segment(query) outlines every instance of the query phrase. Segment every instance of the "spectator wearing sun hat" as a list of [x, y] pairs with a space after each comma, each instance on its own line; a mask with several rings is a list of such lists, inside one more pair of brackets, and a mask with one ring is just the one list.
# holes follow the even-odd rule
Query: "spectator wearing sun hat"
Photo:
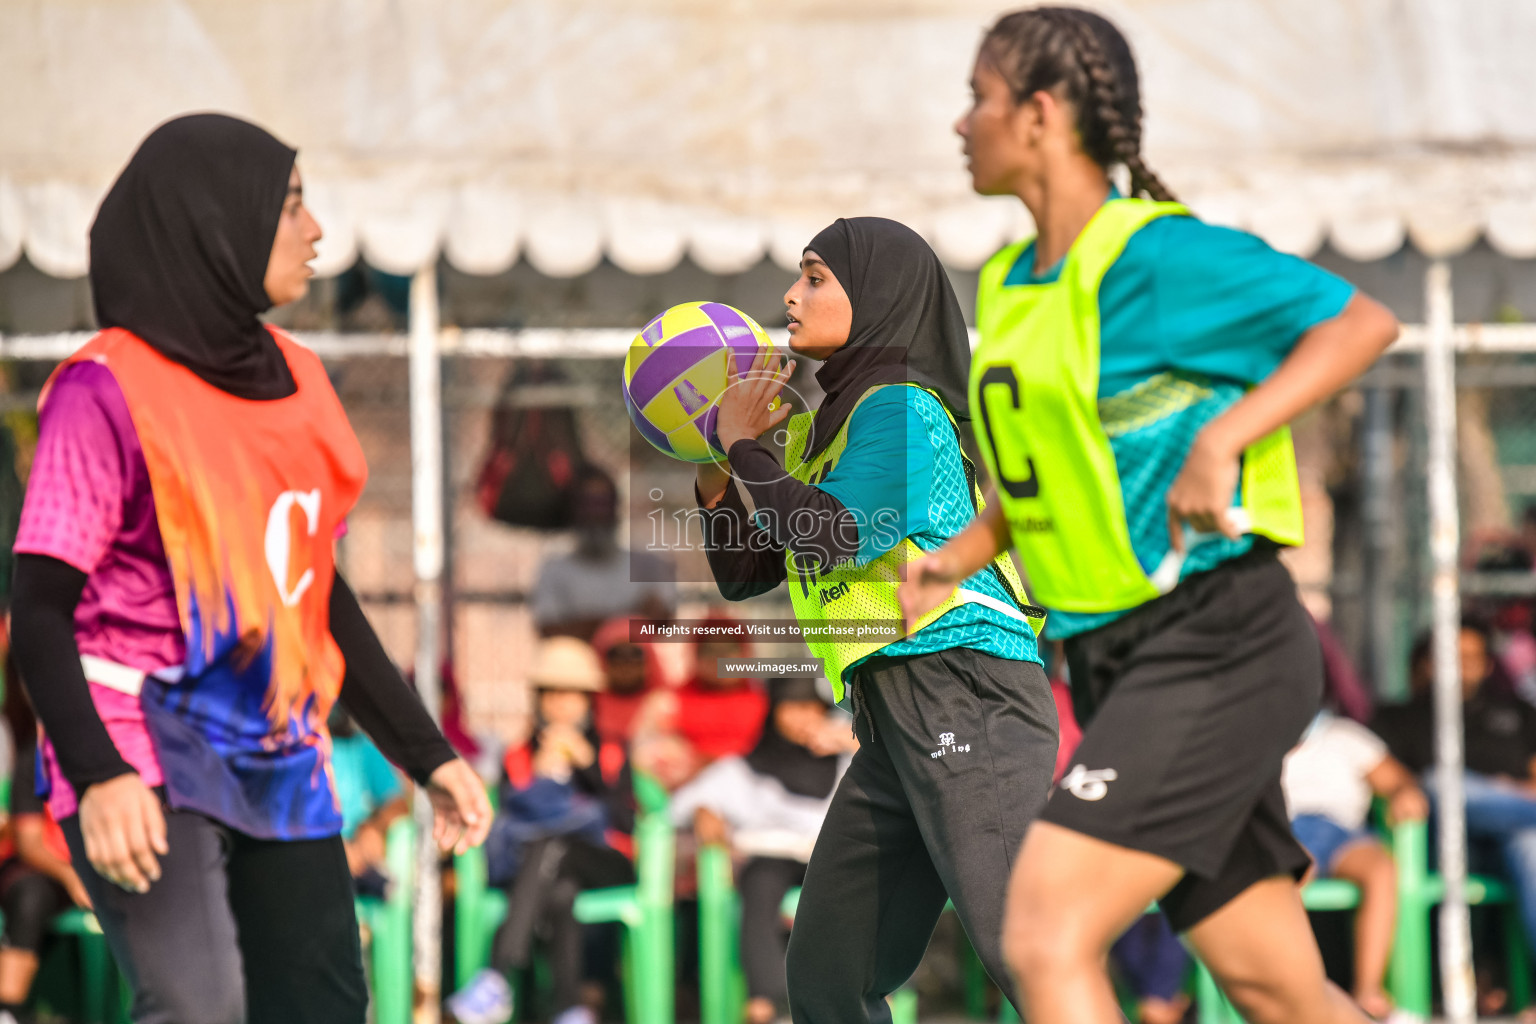
[[546, 952], [554, 984], [554, 1019], [562, 1024], [583, 1024], [595, 1020], [591, 991], [600, 981], [585, 969], [583, 928], [571, 913], [576, 896], [583, 890], [632, 883], [634, 876], [630, 860], [615, 847], [615, 830], [632, 828], [624, 747], [600, 740], [594, 724], [593, 698], [604, 689], [605, 672], [591, 645], [574, 637], [558, 636], [540, 642], [527, 680], [534, 691], [534, 722], [528, 741], [509, 749], [504, 759], [498, 814], [487, 848], [489, 881], [508, 891], [508, 913], [494, 940], [491, 965], [449, 1001], [460, 1024], [504, 1024], [513, 1013], [507, 976], [529, 966], [536, 936], [547, 936]]

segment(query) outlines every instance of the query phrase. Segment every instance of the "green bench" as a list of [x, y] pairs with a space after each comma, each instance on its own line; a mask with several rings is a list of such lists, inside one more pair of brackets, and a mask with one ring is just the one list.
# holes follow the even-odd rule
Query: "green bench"
[[[707, 844], [697, 851], [697, 873], [699, 907], [701, 1024], [737, 1024], [741, 1021], [746, 997], [745, 984], [740, 963], [740, 901], [735, 887], [733, 868], [728, 847]], [[917, 1017], [917, 994], [908, 985], [889, 995], [893, 1024], [915, 1024]], [[985, 972], [967, 962], [967, 1005], [972, 1006], [977, 995], [976, 985], [981, 985], [980, 996], [984, 1000]], [[787, 892], [780, 906], [781, 916], [794, 919], [801, 892], [797, 886]]]
[[[1386, 986], [1398, 1008], [1427, 1019], [1431, 1011], [1433, 972], [1431, 949], [1432, 910], [1444, 899], [1444, 879], [1428, 870], [1429, 835], [1426, 822], [1404, 822], [1392, 828], [1387, 840], [1396, 862], [1398, 877], [1398, 920]], [[1511, 887], [1501, 879], [1482, 875], [1468, 877], [1467, 900], [1471, 906], [1502, 906], [1511, 1006], [1516, 1012], [1531, 1003], [1530, 956]], [[1311, 911], [1351, 910], [1358, 907], [1360, 895], [1354, 884], [1335, 879], [1319, 879], [1302, 889], [1303, 904]], [[1196, 997], [1200, 1005], [1200, 1024], [1236, 1024], [1242, 1019], [1221, 994], [1209, 972], [1202, 965], [1197, 968]]]
[[[628, 1024], [672, 1024], [675, 988], [673, 931], [675, 836], [664, 810], [643, 809], [635, 827], [637, 884], [585, 891], [578, 895], [574, 907], [575, 918], [584, 924], [615, 923], [623, 926], [622, 974]], [[488, 887], [484, 851], [476, 848], [455, 858], [455, 978], [460, 988], [489, 963], [493, 936], [508, 911], [504, 894]], [[648, 784], [637, 779], [637, 796], [642, 808], [656, 805]]]
[[371, 941], [369, 952], [374, 1024], [410, 1024], [413, 1012], [414, 992], [412, 901], [414, 891], [415, 843], [416, 830], [410, 816], [403, 816], [392, 823], [387, 835], [386, 858], [387, 873], [394, 883], [387, 899], [359, 898], [355, 902], [359, 922], [369, 930]]

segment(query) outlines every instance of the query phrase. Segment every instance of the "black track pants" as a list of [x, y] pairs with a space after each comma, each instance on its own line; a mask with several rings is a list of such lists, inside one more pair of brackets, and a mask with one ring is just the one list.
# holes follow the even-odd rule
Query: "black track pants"
[[143, 895], [129, 893], [99, 876], [86, 860], [77, 816], [62, 822], [73, 862], [91, 898], [111, 951], [133, 991], [132, 1019], [137, 1024], [364, 1024], [368, 1001], [351, 881], [341, 837], [285, 842], [254, 839], [195, 813], [166, 810], [168, 856], [160, 858], [162, 877]]
[[846, 1024], [889, 1019], [883, 997], [903, 984], [919, 964], [947, 897], [953, 901], [966, 932], [988, 972], [1011, 999], [1014, 989], [1000, 952], [1006, 883], [1028, 826], [1044, 806], [1051, 782], [1058, 741], [1057, 718], [1047, 679], [1038, 664], [1005, 660], [963, 648], [906, 658], [873, 659], [854, 674], [855, 727], [862, 744], [836, 792], [809, 865], [790, 942], [787, 967], [790, 1006], [794, 1024]]

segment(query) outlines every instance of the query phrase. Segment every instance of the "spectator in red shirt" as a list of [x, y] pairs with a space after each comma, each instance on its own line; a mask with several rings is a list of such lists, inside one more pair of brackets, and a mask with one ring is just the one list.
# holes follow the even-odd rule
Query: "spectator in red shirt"
[[595, 696], [594, 716], [596, 729], [603, 742], [627, 744], [633, 739], [637, 717], [643, 704], [653, 692], [665, 685], [666, 674], [654, 645], [633, 642], [630, 638], [631, 622], [644, 621], [623, 615], [610, 619], [601, 626], [593, 637], [592, 645], [602, 661], [606, 677], [606, 688]]
[[[727, 637], [701, 640], [696, 646], [693, 677], [677, 690], [659, 691], [648, 699], [636, 722], [634, 761], [636, 767], [653, 775], [670, 791], [691, 780], [703, 767], [724, 756], [743, 756], [752, 750], [760, 737], [768, 712], [768, 699], [758, 680], [722, 675], [720, 659], [747, 657], [750, 649], [744, 640]], [[712, 617], [701, 622], [701, 628], [736, 627], [736, 621], [723, 617]]]

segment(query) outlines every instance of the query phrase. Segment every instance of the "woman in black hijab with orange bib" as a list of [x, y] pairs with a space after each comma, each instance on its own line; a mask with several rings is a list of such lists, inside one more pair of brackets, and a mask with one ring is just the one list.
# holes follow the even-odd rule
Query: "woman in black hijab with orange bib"
[[807, 870], [787, 961], [789, 1003], [796, 1024], [836, 1024], [889, 1018], [883, 999], [914, 971], [947, 899], [951, 900], [985, 967], [1012, 997], [999, 945], [1006, 877], [1027, 826], [1044, 803], [1056, 755], [1057, 717], [1031, 628], [1039, 620], [1006, 556], [972, 575], [943, 606], [902, 636], [896, 593], [906, 562], [940, 545], [975, 514], [980, 498], [958, 434], [969, 362], [968, 334], [960, 307], [937, 256], [913, 230], [881, 217], [838, 220], [815, 237], [803, 253], [800, 278], [785, 295], [793, 352], [824, 361], [816, 376], [827, 396], [818, 409], [788, 420], [784, 465], [756, 439], [787, 418], [787, 407], [769, 407], [792, 371], [774, 359], [726, 391], [719, 404], [717, 433], [730, 467], [700, 466], [698, 484], [710, 564], [724, 597], [741, 600], [785, 583], [812, 652], [822, 658], [836, 698], [851, 705], [860, 746], [836, 791]]
[[294, 152], [254, 124], [208, 113], [174, 119], [147, 137], [103, 202], [91, 232], [91, 282], [101, 332], [54, 373], [41, 401], [39, 441], [18, 535], [12, 616], [16, 663], [42, 724], [42, 761], [49, 799], [116, 960], [132, 987], [136, 1024], [362, 1023], [368, 1003], [325, 722], [338, 698], [391, 759], [427, 789], [438, 811], [436, 835], [444, 849], [482, 842], [492, 816], [479, 779], [454, 753], [387, 656], [334, 563], [334, 544], [367, 476], [362, 453], [318, 357], [259, 319], [260, 312], [306, 294], [320, 229], [305, 207]]

